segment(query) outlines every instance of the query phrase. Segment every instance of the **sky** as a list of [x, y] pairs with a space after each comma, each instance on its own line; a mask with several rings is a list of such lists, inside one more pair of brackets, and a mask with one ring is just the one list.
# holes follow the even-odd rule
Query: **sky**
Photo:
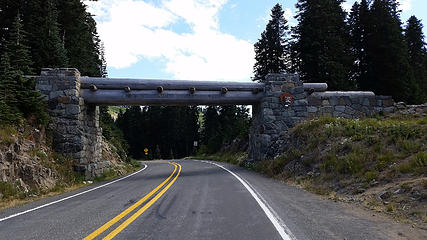
[[[99, 0], [95, 1], [84, 1], [88, 6], [88, 10], [93, 14], [98, 26], [98, 33], [105, 46], [106, 57], [109, 77], [120, 78], [203, 80], [249, 81], [253, 75], [254, 55], [253, 44], [258, 40], [270, 17], [271, 9], [278, 1], [285, 11], [285, 16], [291, 26], [298, 24], [293, 17], [296, 13], [295, 5], [298, 0], [123, 0]], [[399, 0], [402, 12], [401, 17], [404, 23], [412, 14], [423, 20], [423, 25], [427, 27], [427, 0]], [[342, 6], [348, 11], [356, 0], [347, 0]]]

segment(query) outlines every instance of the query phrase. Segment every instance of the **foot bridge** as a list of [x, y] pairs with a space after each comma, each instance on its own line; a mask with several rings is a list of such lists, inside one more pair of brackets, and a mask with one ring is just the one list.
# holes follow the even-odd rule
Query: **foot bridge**
[[252, 113], [253, 119], [249, 137], [250, 141], [250, 151], [248, 161], [257, 161], [273, 158], [272, 146], [279, 143], [287, 131], [301, 121], [317, 117], [326, 116], [353, 118], [368, 116], [381, 112], [392, 111], [394, 102], [389, 96], [377, 96], [372, 92], [335, 92], [327, 91], [327, 83], [303, 83], [296, 74], [270, 74], [261, 82], [194, 81], [172, 80], [99, 78], [82, 77], [77, 69], [43, 69], [40, 76], [36, 77], [37, 87], [46, 97], [52, 122], [50, 126], [53, 132], [54, 149], [58, 152], [76, 160], [77, 170], [84, 172], [87, 178], [92, 178], [101, 174], [109, 168], [109, 159], [102, 159], [102, 130], [99, 126], [99, 105], [126, 105], [175, 106], [198, 105], [252, 105]]

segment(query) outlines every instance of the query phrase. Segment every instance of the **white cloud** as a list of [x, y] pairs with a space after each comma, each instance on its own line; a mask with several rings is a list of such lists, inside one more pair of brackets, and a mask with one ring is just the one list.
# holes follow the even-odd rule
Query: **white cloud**
[[399, 1], [400, 3], [400, 9], [403, 11], [408, 11], [412, 9], [412, 0], [401, 0]]
[[[157, 6], [143, 1], [129, 0], [103, 0], [96, 2], [86, 2], [91, 12], [96, 15], [99, 33], [105, 44], [108, 65], [115, 68], [126, 68], [138, 62], [141, 58], [150, 59], [154, 61], [166, 60], [164, 71], [170, 73], [177, 79], [193, 79], [216, 80], [222, 79], [233, 80], [248, 80], [252, 73], [252, 68], [254, 61], [254, 53], [252, 44], [228, 34], [220, 33], [218, 23], [218, 12], [227, 0], [164, 0]], [[191, 27], [192, 33], [179, 33], [171, 31], [169, 26], [182, 20]]]
[[344, 2], [342, 3], [342, 7], [346, 12], [350, 12], [351, 8], [352, 8], [352, 4], [348, 2]]

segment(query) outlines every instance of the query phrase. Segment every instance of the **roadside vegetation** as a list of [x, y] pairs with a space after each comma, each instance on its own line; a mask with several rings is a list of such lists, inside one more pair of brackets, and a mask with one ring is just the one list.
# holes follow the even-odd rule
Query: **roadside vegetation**
[[239, 152], [223, 152], [212, 155], [198, 154], [195, 158], [218, 161], [223, 161], [247, 167], [261, 173], [292, 185], [296, 185], [314, 193], [322, 195], [334, 200], [356, 203], [375, 211], [387, 213], [400, 221], [411, 223], [423, 228], [427, 227], [427, 206], [426, 202], [427, 190], [427, 122], [426, 118], [407, 117], [377, 118], [372, 118], [360, 120], [354, 120], [335, 118], [326, 118], [316, 119], [299, 124], [290, 131], [290, 137], [286, 140], [284, 151], [276, 158], [248, 166], [245, 163], [246, 154]]

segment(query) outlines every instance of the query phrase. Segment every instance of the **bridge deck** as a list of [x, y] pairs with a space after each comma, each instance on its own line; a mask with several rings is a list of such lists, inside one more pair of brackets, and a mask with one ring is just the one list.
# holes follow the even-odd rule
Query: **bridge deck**
[[[250, 105], [258, 103], [264, 95], [265, 83], [247, 82], [203, 81], [177, 80], [134, 79], [102, 78], [81, 77], [81, 95], [87, 103], [99, 105], [198, 105]], [[327, 84], [323, 83], [304, 83], [305, 91], [322, 92], [327, 89]]]
[[101, 105], [199, 105], [249, 105], [254, 104], [260, 101], [264, 95], [264, 83], [240, 82], [197, 81], [172, 80], [134, 79], [93, 78], [81, 77], [81, 95], [87, 103]]

